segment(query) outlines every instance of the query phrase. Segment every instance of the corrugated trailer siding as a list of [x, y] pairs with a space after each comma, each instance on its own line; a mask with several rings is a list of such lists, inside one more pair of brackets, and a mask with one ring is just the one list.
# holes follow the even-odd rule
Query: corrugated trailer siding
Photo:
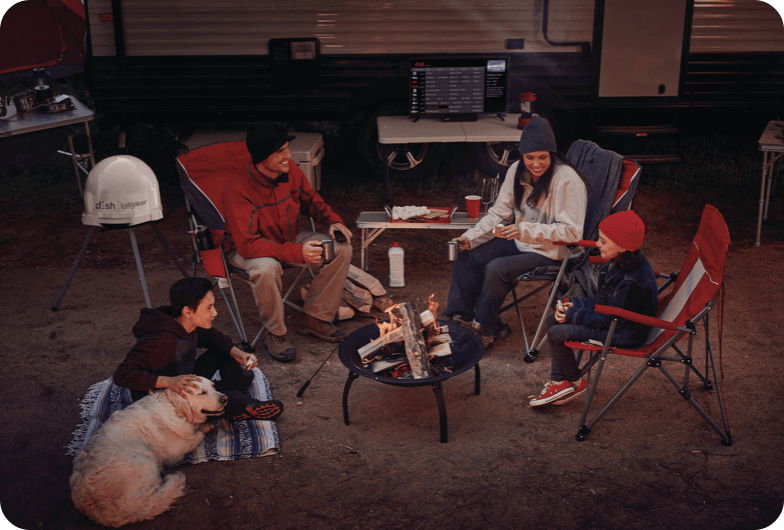
[[[323, 54], [345, 54], [494, 53], [506, 50], [506, 39], [525, 39], [525, 52], [569, 52], [576, 48], [555, 49], [547, 44], [542, 35], [541, 2], [514, 0], [490, 1], [355, 0], [264, 2], [165, 1], [123, 0], [122, 7], [128, 56], [204, 55], [251, 55], [266, 54], [269, 40], [275, 38], [319, 37]], [[553, 0], [551, 4], [549, 38], [559, 41], [591, 41], [593, 25], [593, 0]], [[88, 4], [94, 56], [115, 55], [112, 23], [98, 20], [100, 13], [111, 13], [111, 0], [90, 0]]]
[[736, 105], [753, 106], [784, 105], [784, 53], [712, 54], [691, 54], [684, 87], [686, 102], [698, 107], [703, 106], [732, 106]]
[[[542, 35], [541, 2], [532, 0], [474, 1], [424, 1], [419, 0], [375, 1], [353, 0], [265, 2], [251, 1], [215, 2], [211, 0], [173, 1], [123, 0], [127, 55], [150, 56], [181, 55], [250, 55], [267, 54], [267, 42], [272, 38], [319, 37], [324, 54], [467, 53], [491, 53], [504, 50], [507, 38], [525, 38], [525, 52], [569, 52], [574, 48], [554, 48], [546, 44]], [[784, 52], [784, 25], [773, 6], [759, 0], [695, 0], [690, 48], [692, 52]], [[590, 41], [592, 36], [594, 1], [590, 0], [550, 0], [549, 37], [555, 41]], [[88, 0], [90, 29], [94, 56], [115, 55], [112, 23], [98, 21], [99, 14], [111, 12], [111, 0]]]
[[[305, 2], [294, 0], [284, 3], [250, 1], [224, 3], [123, 0], [127, 50], [127, 80], [120, 82], [120, 67], [114, 58], [113, 23], [97, 21], [100, 14], [111, 12], [111, 0], [87, 0], [94, 55], [91, 64], [97, 110], [146, 120], [211, 118], [249, 120], [265, 116], [296, 119], [332, 119], [351, 115], [349, 96], [369, 85], [388, 82], [400, 86], [411, 55], [443, 53], [505, 53], [511, 57], [509, 109], [514, 111], [516, 91], [523, 82], [543, 85], [560, 95], [570, 107], [591, 107], [591, 58], [574, 47], [544, 46], [541, 34], [542, 15], [532, 10], [541, 0], [438, 2], [415, 0]], [[758, 0], [695, 0], [694, 23], [683, 105], [782, 105], [784, 101], [784, 31], [775, 9]], [[317, 36], [322, 42], [319, 89], [297, 94], [272, 92], [267, 47], [269, 38], [292, 38]], [[590, 41], [594, 0], [551, 0], [549, 38], [558, 41]], [[506, 38], [526, 38], [524, 51], [505, 50]], [[756, 48], [751, 52], [738, 53], [745, 48]], [[766, 47], [774, 51], [755, 54]]]
[[695, 0], [690, 48], [690, 52], [699, 53], [713, 52], [718, 53], [736, 52], [741, 53], [766, 52], [784, 52], [784, 26], [781, 18], [775, 8], [760, 0]]

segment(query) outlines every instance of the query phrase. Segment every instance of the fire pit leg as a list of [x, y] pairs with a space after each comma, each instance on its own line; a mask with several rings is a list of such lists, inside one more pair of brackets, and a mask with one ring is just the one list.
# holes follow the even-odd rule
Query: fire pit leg
[[480, 387], [481, 383], [480, 380], [481, 380], [479, 364], [474, 365], [475, 371], [475, 394], [478, 395], [480, 394]]
[[352, 382], [360, 376], [353, 371], [349, 371], [348, 377], [344, 387], [343, 398], [343, 406], [344, 424], [349, 426], [348, 401], [348, 396]]
[[439, 411], [440, 431], [440, 439], [441, 443], [448, 443], [447, 421], [447, 417], [445, 403], [441, 384], [440, 381], [432, 384], [432, 388], [436, 396]]

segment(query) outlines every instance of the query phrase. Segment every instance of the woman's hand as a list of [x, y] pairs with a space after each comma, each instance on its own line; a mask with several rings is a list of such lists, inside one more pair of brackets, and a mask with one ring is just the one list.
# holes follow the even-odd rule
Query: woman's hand
[[454, 239], [452, 240], [458, 242], [459, 251], [465, 251], [470, 249], [470, 241], [465, 237], [462, 236]]
[[512, 224], [501, 228], [497, 228], [497, 237], [502, 237], [508, 240], [518, 239], [519, 235], [519, 229], [517, 224]]

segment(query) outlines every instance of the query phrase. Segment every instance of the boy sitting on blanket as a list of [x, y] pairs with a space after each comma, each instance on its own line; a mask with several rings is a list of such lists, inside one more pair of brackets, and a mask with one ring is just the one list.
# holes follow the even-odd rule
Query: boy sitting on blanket
[[[171, 288], [169, 294], [171, 305], [153, 309], [145, 308], [141, 310], [139, 319], [132, 329], [137, 341], [113, 375], [114, 384], [129, 389], [134, 402], [143, 397], [154, 388], [167, 388], [182, 395], [198, 388], [192, 381], [201, 376], [211, 379], [216, 371], [220, 371], [220, 380], [215, 387], [229, 398], [222, 417], [234, 422], [249, 419], [274, 420], [283, 412], [283, 404], [278, 400], [262, 401], [250, 397], [244, 392], [253, 378], [252, 370], [257, 364], [256, 357], [235, 347], [230, 337], [211, 327], [217, 315], [211, 281], [204, 278], [186, 278], [176, 282]], [[206, 352], [197, 358], [198, 348], [207, 348]]]

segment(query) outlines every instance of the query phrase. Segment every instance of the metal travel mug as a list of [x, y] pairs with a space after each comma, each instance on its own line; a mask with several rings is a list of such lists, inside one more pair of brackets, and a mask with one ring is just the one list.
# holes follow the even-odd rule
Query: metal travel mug
[[332, 239], [322, 241], [322, 256], [325, 263], [331, 262], [334, 257], [334, 243]]
[[458, 257], [459, 247], [459, 241], [450, 241], [447, 243], [448, 247], [448, 261], [452, 262], [456, 261]]

